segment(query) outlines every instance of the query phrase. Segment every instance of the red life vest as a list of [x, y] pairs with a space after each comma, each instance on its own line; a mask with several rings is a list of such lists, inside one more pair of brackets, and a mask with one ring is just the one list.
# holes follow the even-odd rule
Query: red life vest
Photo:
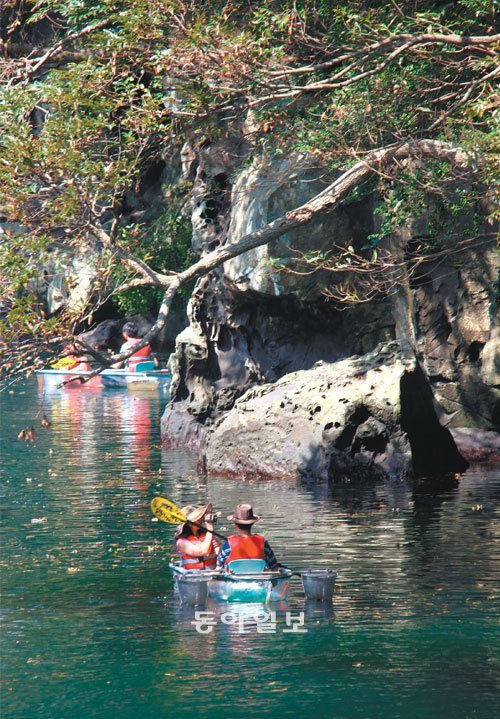
[[[217, 560], [216, 547], [213, 537], [210, 549], [211, 553], [207, 555], [196, 557], [191, 556], [180, 551], [177, 547], [177, 542], [176, 544], [176, 548], [181, 557], [181, 566], [188, 570], [209, 569], [215, 569]], [[191, 535], [188, 537], [183, 537], [183, 539], [193, 542], [198, 541], [203, 541], [206, 535], [207, 534], [201, 533], [197, 536]]]
[[233, 535], [228, 538], [231, 551], [229, 556], [226, 561], [227, 562], [244, 559], [265, 559], [265, 551], [264, 547], [265, 543], [265, 538], [260, 535], [256, 534], [251, 536]]
[[[136, 371], [136, 367], [139, 363], [152, 360], [151, 349], [149, 344], [146, 344], [145, 346], [137, 350], [127, 361], [127, 369], [130, 371]], [[138, 343], [142, 340], [139, 338], [130, 338], [126, 343], [130, 347]]]

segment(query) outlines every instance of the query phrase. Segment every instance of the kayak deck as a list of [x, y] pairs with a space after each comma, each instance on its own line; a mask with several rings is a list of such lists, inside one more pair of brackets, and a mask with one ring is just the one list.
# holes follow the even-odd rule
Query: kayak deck
[[127, 370], [112, 369], [102, 371], [101, 376], [103, 386], [124, 386], [132, 388], [141, 386], [145, 388], [152, 387], [165, 386], [170, 384], [172, 376], [167, 370], [156, 370], [131, 372]]

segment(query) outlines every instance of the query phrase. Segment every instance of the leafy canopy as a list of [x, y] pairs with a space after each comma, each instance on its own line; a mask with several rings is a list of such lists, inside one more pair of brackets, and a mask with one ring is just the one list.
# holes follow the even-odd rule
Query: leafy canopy
[[[31, 366], [39, 351], [77, 329], [96, 305], [118, 292], [117, 304], [125, 312], [158, 308], [167, 272], [183, 270], [192, 262], [188, 213], [191, 189], [189, 183], [164, 188], [164, 206], [144, 208], [143, 198], [148, 171], [162, 161], [169, 168], [179, 163], [179, 151], [185, 140], [203, 142], [243, 132], [242, 121], [249, 117], [252, 130], [246, 137], [249, 155], [265, 150], [270, 156], [313, 152], [331, 169], [346, 168], [372, 149], [409, 137], [435, 137], [458, 144], [485, 158], [483, 179], [488, 185], [495, 181], [498, 126], [494, 122], [496, 45], [486, 40], [495, 30], [494, 6], [489, 0], [428, 1], [326, 0], [233, 1], [135, 0], [5, 0], [0, 99], [0, 213], [3, 220], [0, 253], [3, 306], [0, 321], [0, 335], [5, 339], [3, 368]], [[86, 300], [50, 318], [40, 290], [40, 272], [57, 255], [91, 257], [94, 277]], [[412, 205], [412, 192], [386, 193], [388, 202], [398, 203], [399, 217]], [[431, 164], [418, 183], [440, 186], [439, 172]], [[151, 267], [155, 276], [148, 289], [146, 266]], [[471, 36], [474, 42], [456, 41], [457, 36]], [[134, 206], [143, 202], [144, 213], [134, 213]], [[398, 214], [388, 206], [387, 220]]]

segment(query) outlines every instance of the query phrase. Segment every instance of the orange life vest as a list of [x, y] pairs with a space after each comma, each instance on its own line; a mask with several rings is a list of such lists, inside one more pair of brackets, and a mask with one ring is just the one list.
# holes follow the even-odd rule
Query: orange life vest
[[[178, 548], [177, 551], [181, 557], [181, 566], [188, 570], [215, 569], [216, 567], [217, 555], [215, 550], [216, 546], [213, 537], [210, 549], [210, 554], [197, 557], [190, 556], [182, 552]], [[182, 538], [192, 542], [199, 541], [203, 541], [206, 535], [207, 534], [201, 533], [197, 536], [192, 535]]]
[[[149, 344], [146, 344], [145, 346], [137, 350], [127, 361], [127, 369], [130, 371], [136, 371], [136, 366], [141, 362], [152, 360], [151, 349]], [[142, 340], [139, 338], [130, 338], [126, 344], [131, 345], [135, 344], [140, 342]]]
[[229, 556], [226, 561], [227, 562], [244, 559], [265, 559], [265, 551], [264, 547], [265, 543], [265, 538], [260, 535], [256, 534], [251, 536], [233, 535], [228, 538], [231, 551]]

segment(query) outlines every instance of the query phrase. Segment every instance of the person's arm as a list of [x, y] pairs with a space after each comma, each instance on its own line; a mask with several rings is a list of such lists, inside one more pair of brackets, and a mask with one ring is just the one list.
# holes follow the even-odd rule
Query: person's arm
[[221, 547], [218, 554], [217, 561], [217, 565], [222, 568], [226, 563], [228, 557], [229, 557], [231, 549], [228, 541], [226, 540]]
[[205, 526], [208, 530], [203, 540], [191, 541], [184, 538], [178, 538], [176, 545], [177, 549], [182, 553], [192, 557], [197, 557], [210, 554], [213, 536], [212, 532], [213, 526], [211, 523], [207, 522]]
[[272, 549], [266, 539], [264, 546], [265, 558], [267, 564], [270, 569], [274, 570], [279, 568], [279, 565]]
[[[120, 361], [115, 363], [111, 365], [111, 368], [117, 368], [115, 369], [121, 368], [123, 367], [125, 362], [124, 361]], [[120, 354], [125, 351], [126, 351], [130, 348], [127, 341], [120, 347], [119, 352]]]

